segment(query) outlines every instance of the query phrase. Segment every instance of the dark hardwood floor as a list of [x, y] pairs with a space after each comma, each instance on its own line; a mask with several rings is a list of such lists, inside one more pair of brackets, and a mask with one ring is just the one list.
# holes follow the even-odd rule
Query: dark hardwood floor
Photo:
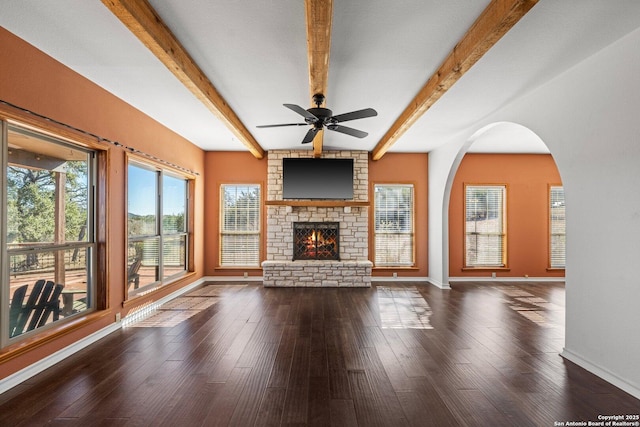
[[566, 421], [598, 421], [598, 415], [640, 414], [640, 401], [560, 357], [564, 340], [564, 285], [557, 283], [531, 284], [455, 283], [451, 291], [442, 291], [430, 285], [379, 282], [370, 289], [265, 289], [260, 285], [208, 285], [175, 300], [141, 322], [126, 327], [0, 396], [0, 426], [72, 425], [77, 426], [323, 425], [341, 426], [553, 426]]

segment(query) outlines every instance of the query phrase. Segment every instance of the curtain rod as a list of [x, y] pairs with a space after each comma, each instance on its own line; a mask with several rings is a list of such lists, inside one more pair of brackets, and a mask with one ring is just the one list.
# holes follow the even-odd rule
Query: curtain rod
[[81, 129], [75, 127], [51, 118], [0, 99], [0, 103], [23, 112], [53, 123], [60, 126], [67, 128], [95, 139], [100, 142], [106, 142], [116, 147], [120, 147], [131, 152], [145, 157], [152, 160], [193, 175], [199, 176], [199, 173], [193, 171], [162, 159], [160, 159], [152, 155], [141, 151], [135, 148], [127, 146], [119, 142], [111, 140]]

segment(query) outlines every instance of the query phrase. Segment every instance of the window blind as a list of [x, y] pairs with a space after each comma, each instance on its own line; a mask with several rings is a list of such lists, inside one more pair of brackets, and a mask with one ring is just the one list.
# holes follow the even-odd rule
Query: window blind
[[380, 266], [412, 266], [414, 262], [414, 241], [413, 218], [414, 214], [413, 185], [395, 185], [375, 185], [374, 214], [375, 227], [374, 231], [375, 249], [375, 265]]
[[226, 266], [257, 266], [259, 263], [259, 235], [253, 234], [231, 234], [223, 233], [221, 241], [221, 265]]
[[493, 185], [477, 186], [467, 185], [465, 189], [465, 265], [469, 267], [503, 267], [506, 263], [505, 207], [506, 187], [502, 185]]
[[565, 206], [564, 190], [562, 186], [550, 186], [550, 196], [550, 268], [565, 268], [566, 239]]
[[259, 266], [260, 242], [260, 185], [222, 185], [220, 253], [220, 265], [225, 266]]

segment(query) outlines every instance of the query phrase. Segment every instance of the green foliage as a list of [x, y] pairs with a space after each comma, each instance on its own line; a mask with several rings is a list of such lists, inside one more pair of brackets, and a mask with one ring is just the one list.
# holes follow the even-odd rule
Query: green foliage
[[131, 236], [143, 236], [156, 235], [156, 215], [137, 215], [129, 212], [128, 217], [128, 234]]
[[[53, 242], [55, 230], [55, 176], [57, 172], [14, 166], [9, 166], [7, 170], [7, 185], [8, 243], [20, 243]], [[65, 209], [65, 239], [72, 241], [83, 240], [86, 234], [88, 197], [87, 186], [87, 162], [66, 162]]]
[[391, 185], [387, 186], [378, 184], [375, 188], [375, 228], [376, 232], [410, 232], [412, 228], [412, 187], [405, 185]]
[[86, 231], [88, 210], [87, 163], [83, 161], [70, 161], [66, 163], [65, 207], [65, 239], [71, 241], [82, 241], [86, 240]]
[[178, 233], [185, 231], [185, 216], [183, 212], [179, 214], [169, 215], [163, 215], [163, 234]]
[[230, 185], [224, 187], [224, 217], [223, 221], [224, 227], [224, 231], [253, 231], [259, 229], [259, 217], [260, 195], [258, 186], [236, 186]]
[[17, 204], [19, 219], [19, 234], [21, 242], [46, 242], [53, 241], [54, 231], [55, 226], [53, 213], [54, 207], [53, 192], [47, 191], [41, 191], [40, 187], [34, 183], [26, 183], [18, 192], [18, 204]]

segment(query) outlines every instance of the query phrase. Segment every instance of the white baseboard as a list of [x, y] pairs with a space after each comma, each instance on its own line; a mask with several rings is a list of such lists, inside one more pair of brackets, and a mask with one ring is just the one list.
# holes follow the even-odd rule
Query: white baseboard
[[565, 348], [560, 355], [564, 358], [572, 362], [608, 382], [633, 396], [638, 399], [640, 399], [640, 385], [632, 383], [620, 377], [606, 369], [598, 366], [590, 362], [581, 356]]
[[435, 286], [441, 289], [446, 290], [451, 289], [448, 284], [445, 284], [434, 279], [427, 277], [407, 277], [403, 276], [399, 277], [379, 276], [372, 276], [372, 282], [416, 282], [427, 283]]
[[428, 277], [410, 277], [400, 276], [396, 277], [384, 276], [372, 276], [371, 278], [372, 282], [426, 282], [430, 281]]
[[488, 277], [484, 276], [480, 277], [473, 277], [464, 276], [460, 277], [450, 277], [449, 280], [451, 282], [564, 282], [566, 277], [509, 277], [505, 276], [495, 277]]
[[[493, 278], [484, 276], [480, 277], [473, 277], [464, 276], [460, 277], [450, 277], [448, 282], [540, 282], [565, 282], [565, 277], [507, 277], [505, 276]], [[382, 276], [372, 276], [372, 282], [391, 282], [395, 281], [410, 282], [428, 282], [441, 289], [452, 289], [448, 283], [445, 284], [429, 277], [412, 277], [400, 276], [396, 277]], [[263, 276], [250, 276], [246, 277], [240, 276], [206, 276], [201, 279], [205, 282], [259, 282], [263, 280]]]
[[210, 282], [259, 282], [263, 281], [263, 276], [248, 276], [246, 277], [242, 276], [207, 276], [203, 278], [205, 282], [209, 281]]
[[140, 310], [136, 310], [128, 315], [119, 322], [116, 322], [88, 336], [83, 338], [56, 352], [38, 361], [7, 377], [0, 380], [0, 394], [14, 387], [67, 358], [79, 351], [123, 327], [134, 322], [165, 303], [201, 285], [205, 280], [202, 278], [174, 292], [159, 300], [145, 306]]
[[440, 289], [445, 290], [450, 290], [451, 288], [449, 284], [448, 283], [444, 283], [432, 278], [429, 278], [429, 282]]
[[95, 342], [103, 338], [109, 334], [116, 331], [121, 328], [121, 323], [119, 322], [110, 325], [40, 360], [5, 378], [0, 381], [0, 394], [12, 388], [65, 359]]
[[435, 286], [443, 290], [447, 290], [451, 289], [449, 285], [428, 277], [407, 277], [403, 276], [399, 277], [377, 276], [372, 276], [372, 282], [416, 282], [427, 283]]

